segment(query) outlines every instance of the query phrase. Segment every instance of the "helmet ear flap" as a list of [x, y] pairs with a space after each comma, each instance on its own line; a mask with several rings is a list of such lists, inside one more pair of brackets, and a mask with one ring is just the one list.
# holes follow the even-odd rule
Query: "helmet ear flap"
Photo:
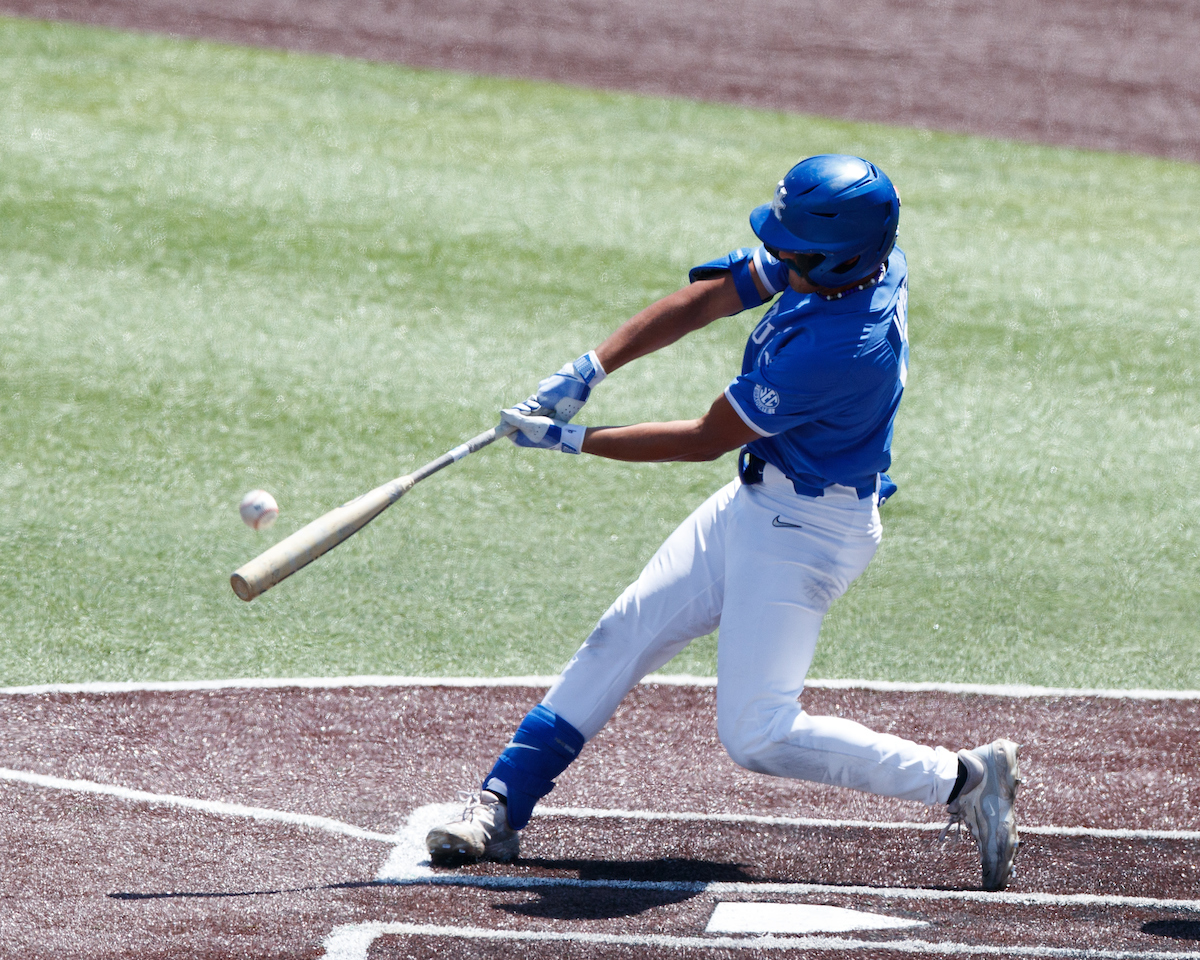
[[798, 273], [807, 281], [809, 278], [809, 274], [826, 260], [826, 255], [819, 253], [798, 253], [794, 255]]
[[804, 279], [808, 280], [809, 273], [823, 262], [827, 257], [822, 253], [803, 253], [780, 250], [770, 246], [765, 246], [767, 252], [773, 257], [782, 262]]

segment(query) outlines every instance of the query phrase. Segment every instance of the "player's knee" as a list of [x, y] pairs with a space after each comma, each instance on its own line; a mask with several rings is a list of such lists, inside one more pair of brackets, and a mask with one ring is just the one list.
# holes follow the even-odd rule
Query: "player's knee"
[[760, 703], [724, 713], [718, 716], [718, 736], [729, 757], [739, 766], [757, 772], [772, 772], [771, 760], [779, 743], [787, 738], [786, 730], [799, 710], [797, 704], [781, 702], [773, 706], [765, 706]]
[[727, 754], [737, 765], [750, 770], [759, 770], [758, 758], [765, 746], [762, 729], [757, 721], [747, 716], [740, 716], [736, 718], [718, 722], [718, 736]]

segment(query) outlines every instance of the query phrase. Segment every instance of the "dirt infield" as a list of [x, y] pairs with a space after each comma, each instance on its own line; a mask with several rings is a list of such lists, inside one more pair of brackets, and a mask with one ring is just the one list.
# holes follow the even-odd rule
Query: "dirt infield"
[[[1007, 734], [1022, 742], [1021, 849], [1015, 881], [1004, 894], [980, 893], [978, 859], [970, 841], [939, 843], [941, 810], [752, 774], [732, 765], [715, 740], [714, 691], [707, 687], [651, 685], [638, 688], [562, 780], [526, 833], [520, 860], [445, 871], [424, 863], [421, 818], [444, 818], [457, 789], [473, 787], [540, 690], [531, 688], [348, 687], [3, 696], [0, 712], [0, 838], [6, 858], [0, 881], [0, 955], [18, 957], [326, 957], [336, 960], [447, 956], [478, 957], [743, 957], [770, 946], [770, 955], [929, 956], [1019, 948], [1028, 956], [1200, 955], [1200, 834], [1193, 804], [1200, 787], [1200, 702], [810, 689], [803, 698], [810, 712], [848, 715], [896, 733], [957, 747]], [[758, 938], [707, 930], [717, 904], [747, 902], [826, 905], [923, 924], [901, 929]]]
[[751, 0], [732, 5], [693, 0], [439, 0], [28, 0], [0, 0], [0, 9], [24, 16], [69, 20], [276, 47], [325, 52], [472, 72], [535, 77], [576, 84], [710, 100], [853, 119], [1095, 148], [1140, 152], [1200, 162], [1200, 18], [1190, 0], [860, 0], [852, 4], [825, 0], [785, 3]]

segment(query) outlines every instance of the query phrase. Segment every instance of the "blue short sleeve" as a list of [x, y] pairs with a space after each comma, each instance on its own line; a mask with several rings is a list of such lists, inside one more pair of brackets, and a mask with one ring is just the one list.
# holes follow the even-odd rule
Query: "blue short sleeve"
[[819, 417], [842, 402], [843, 386], [808, 355], [798, 343], [795, 349], [781, 356], [770, 366], [752, 369], [740, 375], [727, 387], [725, 394], [743, 420], [763, 437], [775, 436]]

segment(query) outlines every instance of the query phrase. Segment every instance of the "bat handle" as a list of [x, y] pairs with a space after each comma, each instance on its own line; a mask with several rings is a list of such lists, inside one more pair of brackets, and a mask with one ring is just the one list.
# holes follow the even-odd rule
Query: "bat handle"
[[502, 423], [474, 437], [414, 471], [409, 476], [414, 484], [450, 465], [502, 438], [516, 432], [516, 426], [510, 424]]

